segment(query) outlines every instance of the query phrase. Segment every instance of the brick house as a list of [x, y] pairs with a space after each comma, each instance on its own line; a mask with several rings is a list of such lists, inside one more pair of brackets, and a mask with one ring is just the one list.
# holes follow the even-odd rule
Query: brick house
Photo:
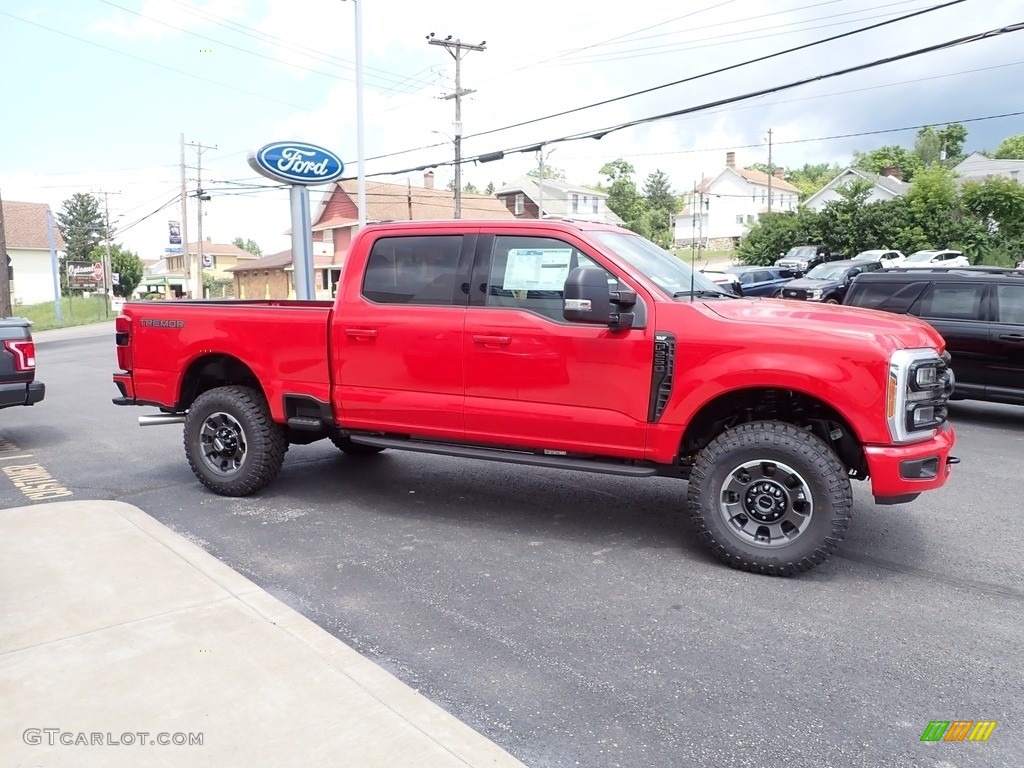
[[[4, 200], [2, 206], [7, 254], [11, 260], [11, 299], [14, 306], [37, 304], [55, 300], [53, 260], [50, 249], [50, 225], [52, 221], [53, 244], [58, 258], [62, 256], [65, 246], [53, 217], [47, 204]], [[0, 260], [0, 268], [4, 262]]]

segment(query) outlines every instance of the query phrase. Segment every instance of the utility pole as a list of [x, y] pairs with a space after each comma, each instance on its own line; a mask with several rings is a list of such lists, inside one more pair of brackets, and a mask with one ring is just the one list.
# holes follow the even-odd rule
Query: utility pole
[[772, 164], [772, 129], [768, 129], [768, 178], [767, 201], [767, 211], [770, 215], [772, 208], [772, 182], [774, 175], [774, 168]]
[[[196, 281], [193, 285], [192, 298], [203, 298], [202, 276], [203, 272], [203, 221], [202, 202], [210, 200], [210, 196], [203, 191], [201, 177], [202, 165], [201, 161], [203, 152], [209, 149], [217, 149], [217, 145], [209, 146], [203, 145], [199, 142], [192, 142], [187, 145], [196, 149], [197, 157], [197, 164], [194, 168], [197, 173], [196, 181], [197, 185], [195, 196], [197, 200], [197, 253], [194, 265]], [[186, 261], [188, 261], [188, 248], [186, 243], [185, 251], [186, 255]]]
[[[539, 191], [538, 202], [538, 219], [544, 219], [543, 208], [544, 193], [543, 184], [545, 176], [544, 166], [545, 162], [543, 144], [538, 151], [539, 167], [539, 176], [538, 187]], [[548, 156], [556, 150], [552, 149], [548, 154]]]
[[455, 208], [454, 219], [461, 219], [461, 197], [462, 193], [461, 174], [461, 142], [462, 132], [461, 109], [461, 97], [475, 92], [474, 90], [461, 88], [461, 58], [470, 51], [486, 51], [486, 41], [476, 44], [462, 43], [459, 39], [453, 40], [451, 34], [443, 40], [436, 39], [434, 33], [430, 33], [427, 38], [429, 44], [443, 46], [455, 60], [456, 69], [454, 93], [443, 96], [444, 100], [455, 99], [454, 145], [455, 149]]
[[[180, 136], [181, 217], [182, 258], [183, 267], [189, 276], [190, 294], [191, 299], [196, 297], [194, 289], [198, 277], [195, 273], [194, 266], [189, 257], [188, 247], [189, 243], [188, 236], [187, 188], [185, 154], [185, 139], [183, 131]], [[165, 285], [165, 291], [169, 290], [169, 285]], [[165, 299], [168, 294], [164, 293]]]
[[7, 250], [2, 201], [0, 197], [0, 314], [3, 318], [12, 317], [12, 305], [10, 279], [8, 263], [9, 256]]
[[109, 195], [122, 193], [119, 191], [112, 192], [104, 190], [99, 193], [103, 195], [104, 203], [104, 233], [105, 247], [103, 259], [104, 285], [105, 316], [109, 316], [109, 312], [113, 295], [112, 269], [111, 246], [111, 229], [109, 211]]

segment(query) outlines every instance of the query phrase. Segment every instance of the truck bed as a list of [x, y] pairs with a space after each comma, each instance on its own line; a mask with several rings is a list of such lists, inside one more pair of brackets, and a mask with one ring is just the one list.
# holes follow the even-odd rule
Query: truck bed
[[282, 395], [298, 393], [311, 396], [325, 403], [330, 401], [329, 357], [325, 353], [329, 343], [329, 323], [333, 308], [332, 301], [242, 300], [179, 300], [163, 302], [128, 302], [122, 312], [131, 322], [131, 364], [136, 387], [147, 393], [146, 400], [168, 408], [175, 408], [182, 390], [182, 380], [204, 369], [217, 366], [244, 365], [263, 386], [275, 419], [283, 415]]

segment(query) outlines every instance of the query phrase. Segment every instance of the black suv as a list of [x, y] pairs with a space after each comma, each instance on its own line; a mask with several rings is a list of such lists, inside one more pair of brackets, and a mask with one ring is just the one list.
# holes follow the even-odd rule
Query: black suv
[[815, 301], [832, 304], [841, 304], [854, 278], [860, 274], [882, 269], [880, 262], [850, 261], [837, 261], [816, 266], [802, 277], [784, 284], [781, 291], [781, 298]]
[[951, 364], [956, 380], [953, 399], [972, 399], [1011, 404], [1024, 404], [1024, 270], [986, 267], [962, 267], [958, 268], [894, 268], [860, 275], [853, 282], [845, 300], [846, 305], [913, 315], [929, 323], [943, 336], [952, 359]]

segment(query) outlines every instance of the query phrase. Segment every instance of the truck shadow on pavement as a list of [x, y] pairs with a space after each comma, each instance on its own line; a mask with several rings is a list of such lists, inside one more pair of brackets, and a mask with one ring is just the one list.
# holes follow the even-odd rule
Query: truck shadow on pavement
[[[312, 481], [303, 462], [287, 463], [283, 472], [262, 497], [301, 498], [305, 509], [320, 510], [324, 515], [343, 514], [349, 505], [373, 511], [389, 522], [414, 521], [428, 525], [447, 524], [494, 529], [529, 538], [556, 538], [601, 548], [611, 540], [633, 549], [676, 550], [701, 566], [719, 563], [698, 540], [686, 511], [687, 482], [669, 478], [625, 478], [566, 471], [530, 468], [486, 462], [390, 451], [369, 459], [337, 456], [323, 463], [313, 460], [324, 482]], [[886, 570], [916, 569], [930, 565], [915, 558], [920, 533], [918, 516], [874, 506], [870, 494], [857, 490], [861, 484], [855, 483], [855, 500], [850, 532], [836, 556], [857, 562], [879, 558]], [[835, 569], [823, 568], [812, 571], [827, 578]]]

